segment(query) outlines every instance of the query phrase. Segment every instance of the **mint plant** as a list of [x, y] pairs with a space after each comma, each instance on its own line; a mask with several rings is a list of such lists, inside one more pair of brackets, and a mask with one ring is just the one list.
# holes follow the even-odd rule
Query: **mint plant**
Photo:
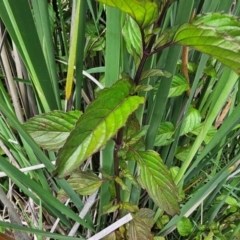
[[[125, 73], [111, 87], [101, 90], [97, 95], [95, 100], [89, 105], [84, 113], [77, 111], [64, 112], [58, 111], [49, 112], [32, 118], [24, 124], [25, 128], [43, 149], [57, 151], [56, 169], [52, 172], [54, 177], [61, 178], [69, 176], [68, 182], [80, 195], [88, 195], [102, 186], [102, 181], [109, 181], [114, 187], [110, 204], [105, 207], [103, 213], [109, 213], [117, 211], [122, 214], [128, 211], [135, 213], [136, 226], [130, 225], [128, 233], [130, 239], [150, 239], [151, 232], [150, 230], [156, 221], [154, 214], [150, 209], [140, 210], [135, 205], [122, 201], [122, 194], [130, 189], [125, 180], [130, 181], [131, 185], [138, 186], [145, 190], [159, 209], [158, 216], [165, 212], [169, 215], [174, 216], [181, 213], [179, 203], [181, 196], [185, 173], [202, 145], [209, 142], [211, 137], [212, 124], [222, 106], [223, 102], [213, 107], [211, 114], [207, 115], [205, 121], [201, 122], [201, 115], [194, 107], [190, 107], [181, 126], [175, 126], [170, 122], [162, 122], [160, 117], [158, 125], [151, 124], [151, 119], [145, 120], [143, 111], [149, 102], [148, 93], [153, 94], [155, 99], [159, 97], [158, 93], [154, 93], [157, 82], [152, 85], [150, 79], [158, 77], [167, 79], [166, 87], [170, 90], [161, 98], [164, 103], [170, 98], [182, 95], [188, 92], [189, 106], [194, 94], [191, 84], [182, 74], [175, 74], [164, 69], [146, 69], [146, 62], [157, 54], [162, 54], [167, 49], [177, 46], [189, 47], [205, 53], [218, 60], [240, 75], [240, 48], [240, 23], [238, 18], [227, 14], [219, 13], [212, 13], [199, 15], [181, 25], [166, 29], [164, 19], [170, 7], [176, 1], [170, 0], [159, 1], [141, 0], [98, 0], [106, 5], [117, 8], [126, 14], [122, 31], [127, 50], [133, 58], [135, 66], [135, 71], [132, 77]], [[176, 158], [184, 160], [182, 166], [174, 172], [173, 165], [170, 171], [154, 147], [169, 146], [174, 140], [174, 135], [177, 130], [180, 136], [190, 133], [197, 137], [193, 145], [183, 153], [183, 148], [176, 154]], [[105, 147], [109, 140], [114, 140], [114, 149], [112, 153], [114, 157], [114, 174], [102, 171], [103, 179], [99, 178], [91, 172], [83, 172], [79, 170], [80, 165], [87, 159]], [[137, 162], [136, 176], [128, 171], [128, 164], [133, 161]], [[237, 80], [236, 74], [232, 72], [233, 78], [228, 83], [227, 89], [230, 92]], [[148, 233], [138, 232], [137, 228], [143, 229], [144, 227], [148, 229]], [[78, 181], [85, 181], [82, 186], [76, 185]], [[61, 198], [65, 192], [61, 192]], [[145, 218], [149, 219], [144, 222]]]

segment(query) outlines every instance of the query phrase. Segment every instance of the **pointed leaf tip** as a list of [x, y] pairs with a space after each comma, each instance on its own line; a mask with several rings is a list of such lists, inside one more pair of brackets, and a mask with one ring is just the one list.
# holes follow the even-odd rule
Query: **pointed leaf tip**
[[112, 87], [102, 90], [94, 102], [90, 104], [85, 113], [80, 117], [75, 126], [75, 129], [70, 134], [64, 146], [60, 149], [56, 163], [57, 167], [53, 174], [62, 177], [68, 175], [80, 165], [85, 160], [105, 145], [109, 139], [111, 139], [117, 132], [120, 128], [124, 126], [129, 115], [135, 111], [139, 106], [139, 105], [144, 103], [144, 98], [137, 96], [129, 96], [131, 92], [132, 86], [129, 80], [122, 79], [115, 83]]
[[194, 20], [190, 23], [183, 24], [177, 31], [173, 39], [173, 43], [184, 45], [191, 47], [201, 52], [208, 54], [221, 62], [225, 65], [234, 70], [238, 74], [240, 74], [240, 69], [239, 65], [240, 59], [240, 37], [239, 39], [240, 31], [240, 22], [237, 17], [226, 14], [218, 13], [209, 13], [211, 14], [200, 15]]

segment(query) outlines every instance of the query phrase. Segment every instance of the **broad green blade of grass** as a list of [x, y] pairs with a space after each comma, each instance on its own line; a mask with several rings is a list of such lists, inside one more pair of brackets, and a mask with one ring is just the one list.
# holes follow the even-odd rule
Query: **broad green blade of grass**
[[[44, 164], [49, 172], [52, 172], [55, 168], [47, 157], [43, 152], [37, 145], [25, 130], [24, 130], [22, 125], [18, 122], [16, 118], [8, 109], [4, 103], [4, 102], [0, 95], [1, 104], [0, 107], [0, 112], [1, 110], [13, 127], [17, 130], [21, 137], [25, 140], [28, 145], [32, 150], [39, 161]], [[74, 203], [77, 208], [80, 209], [82, 208], [82, 203], [78, 196], [69, 186], [65, 180], [56, 180], [59, 184], [64, 190], [68, 195]]]
[[[203, 127], [200, 133], [195, 141], [187, 158], [184, 162], [176, 178], [175, 177], [175, 182], [178, 184], [184, 177], [184, 173], [185, 173], [193, 158], [197, 152], [212, 124], [215, 119], [223, 106], [227, 98], [231, 92], [238, 78], [237, 74], [233, 72], [229, 69], [225, 68], [222, 76], [216, 88], [214, 93], [216, 97], [215, 101], [211, 104], [210, 110], [203, 125]], [[226, 82], [226, 78], [227, 80], [227, 85]]]
[[82, 70], [83, 70], [84, 49], [85, 45], [85, 30], [86, 28], [85, 23], [86, 18], [87, 2], [85, 1], [80, 1], [79, 23], [78, 26], [78, 34], [76, 50], [76, 72], [76, 90], [75, 109], [81, 109], [81, 91], [83, 80]]
[[73, 16], [74, 21], [72, 23], [72, 37], [70, 46], [70, 50], [68, 62], [68, 69], [66, 83], [66, 89], [65, 87], [66, 93], [66, 100], [69, 100], [72, 93], [73, 84], [74, 72], [74, 68], [76, 60], [76, 56], [77, 44], [79, 35], [78, 32], [79, 24], [79, 20], [81, 15], [80, 11], [81, 9], [81, 5], [82, 1], [78, 1], [77, 3], [76, 1], [76, 11], [74, 8], [73, 12], [74, 18]]
[[78, 222], [83, 226], [89, 229], [91, 229], [91, 227], [85, 221], [78, 217], [75, 213], [60, 202], [50, 193], [42, 190], [42, 188], [38, 184], [33, 181], [27, 176], [18, 170], [10, 163], [6, 160], [4, 158], [0, 157], [2, 163], [0, 167], [2, 171], [4, 171], [9, 177], [13, 178], [14, 175], [15, 177], [15, 184], [18, 185], [18, 183], [25, 185], [39, 197], [43, 203], [58, 211], [61, 210], [62, 213], [67, 215], [68, 216], [72, 219]]
[[223, 11], [227, 13], [229, 12], [230, 8], [234, 1], [221, 1], [220, 5], [219, 3], [217, 10], [216, 8], [217, 12], [222, 12]]
[[201, 78], [202, 73], [206, 65], [207, 61], [209, 57], [203, 54], [201, 57], [196, 74], [194, 78], [193, 83], [191, 87], [191, 92], [189, 97], [185, 105], [179, 106], [178, 102], [174, 102], [174, 107], [177, 108], [181, 108], [181, 111], [178, 112], [177, 121], [176, 123], [178, 128], [179, 128], [175, 136], [175, 140], [172, 145], [169, 151], [169, 149], [165, 150], [165, 151], [169, 152], [166, 162], [166, 163], [169, 167], [172, 166], [173, 162], [174, 156], [177, 150], [177, 147], [179, 143], [180, 134], [182, 126], [183, 121], [185, 120], [186, 114], [184, 114], [179, 124], [179, 116], [181, 116], [182, 112], [187, 112], [188, 107], [189, 108], [193, 98], [199, 82]]
[[[100, 196], [99, 202], [98, 213], [101, 213], [98, 215], [97, 222], [97, 226], [96, 230], [97, 232], [102, 229], [103, 229], [106, 224], [107, 224], [107, 220], [106, 216], [102, 215], [103, 207], [109, 203], [111, 199], [111, 196], [109, 188], [109, 181], [105, 181], [107, 182], [104, 182], [100, 190], [100, 193], [99, 198]], [[114, 145], [115, 145], [114, 141], [109, 141], [106, 146], [102, 151], [100, 159], [101, 169], [109, 174], [113, 174], [113, 155]]]
[[[121, 14], [119, 10], [115, 8], [106, 7], [107, 15], [107, 28], [106, 35], [105, 70], [105, 86], [108, 87], [115, 83], [119, 77], [120, 52], [120, 48], [121, 30], [120, 20]], [[113, 173], [113, 156], [114, 142], [110, 141], [103, 150], [102, 157], [101, 168], [108, 173], [111, 174]], [[100, 195], [99, 213], [101, 213], [103, 206], [109, 203], [111, 196], [109, 193], [109, 182], [107, 182], [101, 186]], [[101, 223], [105, 223], [107, 217], [100, 214], [97, 220], [98, 225], [97, 230], [98, 232], [104, 225]]]
[[52, 34], [54, 30], [54, 23], [55, 19], [53, 15], [53, 10], [49, 4], [47, 2], [43, 1], [33, 1], [32, 4], [35, 23], [38, 34], [45, 59], [47, 65], [56, 99], [58, 107], [58, 109], [61, 109], [60, 96], [57, 76], [57, 72], [55, 60], [54, 56], [54, 52]]
[[[146, 148], [148, 149], [152, 149], [153, 147], [156, 134], [159, 125], [162, 120], [162, 118], [166, 109], [167, 98], [171, 83], [171, 79], [163, 77], [161, 80], [156, 96], [155, 100], [149, 113], [151, 118], [149, 123], [150, 125], [148, 132], [146, 136]], [[193, 6], [193, 2], [195, 2], [191, 0], [186, 3], [185, 1], [179, 1], [178, 6], [178, 12], [175, 20], [177, 24], [180, 24], [188, 21], [193, 10], [192, 8]], [[173, 47], [169, 50], [164, 69], [165, 70], [173, 74], [174, 74], [176, 69], [177, 61], [180, 55], [180, 47]]]
[[[230, 164], [229, 165], [225, 167], [220, 171], [210, 180], [194, 194], [188, 202], [182, 207], [180, 215], [173, 218], [171, 220], [163, 229], [160, 234], [163, 236], [172, 231], [173, 228], [175, 228], [175, 224], [185, 215], [185, 216], [189, 216], [195, 209], [197, 209], [201, 202], [205, 200], [218, 185], [219, 184], [223, 184], [223, 182], [227, 177], [230, 173], [230, 172], [229, 168]], [[235, 160], [236, 162], [236, 157]]]
[[119, 79], [120, 50], [121, 28], [120, 21], [121, 16], [120, 12], [117, 8], [106, 7], [108, 17], [107, 20], [106, 42], [106, 46], [105, 67], [105, 85], [106, 87], [110, 86], [114, 83]]
[[[231, 0], [220, 1], [198, 0], [143, 0], [125, 0], [123, 4], [119, 4], [119, 0], [56, 1], [1, 0], [0, 5], [0, 17], [9, 34], [5, 37], [4, 42], [8, 58], [1, 66], [0, 101], [0, 171], [4, 171], [8, 176], [1, 179], [1, 186], [12, 195], [12, 202], [29, 228], [7, 223], [7, 215], [0, 224], [5, 228], [27, 231], [39, 239], [78, 239], [66, 236], [73, 225], [80, 223], [75, 236], [88, 237], [92, 232], [104, 229], [132, 210], [134, 216], [142, 216], [123, 228], [112, 231], [111, 236], [118, 238], [121, 233], [128, 240], [135, 233], [148, 239], [163, 236], [167, 239], [192, 239], [216, 237], [230, 239], [237, 238], [240, 226], [236, 217], [239, 210], [239, 164], [240, 106], [239, 77], [221, 63], [225, 58], [225, 64], [238, 71], [239, 27], [240, 2]], [[56, 140], [54, 148], [47, 143], [53, 140], [41, 118], [36, 124], [36, 132], [43, 142], [47, 140], [46, 144], [38, 146], [17, 118], [15, 112], [13, 92], [9, 90], [9, 76], [13, 75], [13, 83], [18, 91], [17, 96], [24, 121], [35, 115], [64, 108], [68, 111], [80, 110], [85, 114], [101, 93], [88, 77], [82, 76], [82, 70], [88, 72], [105, 87], [109, 88], [120, 78], [127, 79], [132, 78], [140, 84], [136, 93], [128, 92], [128, 97], [144, 97], [144, 104], [135, 112], [137, 119], [126, 120], [123, 133], [116, 127], [103, 150], [101, 132], [104, 128], [94, 125], [97, 132], [95, 141], [89, 140], [93, 147], [88, 159], [76, 168], [99, 174], [102, 182], [95, 203], [83, 220], [77, 216], [88, 204], [77, 187], [71, 185], [72, 176], [68, 174], [67, 180], [53, 177], [52, 173], [56, 168], [52, 163], [63, 150], [58, 151], [61, 146]], [[158, 176], [162, 170], [168, 168], [171, 174], [167, 175], [168, 182], [177, 181], [177, 188], [174, 192], [175, 206], [180, 205], [180, 215], [168, 216], [158, 206], [173, 214], [179, 211], [171, 207], [171, 187], [164, 189], [162, 185], [167, 180]], [[141, 167], [131, 154], [135, 151], [144, 151], [153, 148], [163, 160], [159, 166], [159, 159], [151, 161], [149, 153], [142, 154], [146, 162]], [[70, 74], [76, 79], [71, 94], [70, 101], [65, 101], [66, 76]], [[179, 226], [184, 215], [193, 227], [184, 237]], [[58, 228], [54, 229], [58, 234], [43, 232], [49, 224], [47, 217], [54, 221], [59, 218]], [[46, 165], [44, 169], [33, 170], [23, 174], [19, 168], [40, 164]], [[51, 126], [68, 121], [64, 116], [52, 119]], [[117, 211], [103, 215], [103, 209], [107, 204]], [[104, 98], [104, 102], [109, 102], [122, 91], [118, 87], [112, 97]], [[83, 135], [76, 132], [75, 137], [68, 146], [73, 146]], [[67, 192], [61, 202], [54, 196], [60, 191]], [[165, 70], [173, 74], [173, 81], [165, 75], [155, 74]], [[101, 103], [91, 117], [95, 121], [101, 110]], [[169, 92], [173, 92], [173, 88], [181, 95], [169, 97]], [[155, 191], [158, 184], [163, 190], [160, 195]], [[197, 17], [188, 21], [195, 8]], [[71, 202], [67, 207], [62, 204], [69, 197]], [[145, 73], [152, 73], [151, 77], [140, 79]], [[156, 172], [152, 166], [155, 161], [157, 167], [163, 166]], [[32, 213], [28, 207], [28, 203], [34, 202]], [[122, 120], [111, 118], [111, 125]], [[215, 40], [205, 46], [210, 36]], [[144, 215], [142, 208], [147, 209], [149, 216]], [[210, 26], [216, 28], [216, 32], [208, 30]], [[199, 34], [199, 29], [205, 32], [206, 42], [203, 34]], [[72, 61], [68, 66], [57, 60], [65, 62]], [[226, 54], [218, 54], [221, 47]], [[90, 123], [86, 121], [82, 127], [88, 127]], [[172, 46], [175, 43], [189, 46]], [[17, 50], [21, 56], [23, 63], [18, 58]], [[147, 26], [158, 19], [153, 26]], [[54, 132], [55, 139], [60, 132]], [[232, 59], [230, 53], [237, 54]], [[7, 64], [11, 69], [11, 75], [7, 68]], [[75, 127], [74, 123], [67, 131]]]
[[35, 234], [40, 236], [52, 238], [51, 239], [73, 240], [85, 240], [85, 238], [73, 237], [66, 236], [58, 234], [47, 232], [37, 229], [30, 228], [14, 224], [1, 221], [0, 220], [0, 225], [5, 228], [10, 228], [10, 229], [22, 231]]
[[236, 108], [235, 108], [230, 116], [225, 120], [223, 124], [220, 128], [216, 134], [212, 139], [209, 144], [207, 144], [201, 153], [196, 159], [188, 170], [185, 174], [186, 178], [200, 162], [203, 159], [212, 151], [215, 146], [219, 144], [222, 139], [229, 134], [230, 130], [231, 132], [237, 124], [239, 124], [240, 121], [239, 116], [240, 108], [240, 104], [238, 104]]
[[57, 103], [55, 95], [50, 77], [39, 39], [34, 22], [28, 1], [24, 0], [20, 0], [17, 5], [15, 1], [0, 1], [0, 15], [11, 37], [15, 43], [20, 54], [28, 70], [35, 89], [37, 94], [37, 98], [41, 101], [39, 103], [43, 108], [46, 111], [57, 109]]

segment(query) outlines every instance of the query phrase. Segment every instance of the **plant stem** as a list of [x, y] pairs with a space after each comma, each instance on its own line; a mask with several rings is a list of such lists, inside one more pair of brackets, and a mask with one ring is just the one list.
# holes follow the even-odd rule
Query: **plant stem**
[[[152, 52], [152, 48], [156, 39], [157, 35], [152, 35], [152, 36], [147, 46], [146, 45], [144, 36], [144, 32], [141, 28], [142, 43], [143, 51], [143, 55], [140, 61], [140, 63], [137, 69], [134, 79], [135, 84], [138, 85], [141, 79], [141, 75], [145, 64], [148, 57], [155, 53], [156, 52]], [[119, 175], [119, 164], [118, 151], [120, 150], [122, 143], [124, 128], [122, 128], [118, 131], [117, 135], [117, 139], [115, 140], [114, 157], [114, 174], [117, 178]], [[157, 28], [161, 26], [169, 6], [172, 2], [168, 0], [161, 6], [162, 10], [159, 16], [158, 20], [154, 23], [154, 28]], [[115, 186], [117, 203], [121, 202], [120, 193], [120, 188], [119, 184], [115, 181]]]
[[[136, 72], [136, 74], [134, 80], [135, 84], [138, 85], [141, 79], [141, 75], [146, 61], [148, 57], [152, 55], [152, 54], [156, 52], [152, 52], [152, 48], [155, 42], [157, 35], [152, 35], [147, 46], [148, 47], [145, 47], [146, 45], [144, 38], [144, 32], [145, 31], [141, 30], [142, 39], [143, 43], [142, 42], [143, 50], [143, 55], [141, 59], [140, 63]], [[159, 16], [158, 20], [155, 22], [154, 27], [155, 28], [159, 28], [162, 24], [165, 16], [170, 4], [170, 0], [169, 2], [168, 0], [162, 8], [161, 14]]]
[[[117, 134], [117, 139], [115, 140], [114, 157], [114, 175], [117, 177], [119, 177], [119, 163], [118, 152], [120, 149], [122, 144], [124, 128], [120, 128]], [[120, 192], [120, 188], [119, 184], [115, 181], [115, 185], [116, 195], [117, 203], [121, 202]]]
[[144, 52], [143, 56], [141, 60], [135, 76], [134, 81], [136, 85], [138, 85], [141, 79], [141, 75], [146, 61], [149, 56]]

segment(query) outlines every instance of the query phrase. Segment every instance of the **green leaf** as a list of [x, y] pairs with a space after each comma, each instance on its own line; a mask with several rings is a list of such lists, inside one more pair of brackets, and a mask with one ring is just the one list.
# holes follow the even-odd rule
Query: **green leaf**
[[76, 215], [76, 213], [66, 206], [57, 200], [52, 194], [52, 193], [43, 188], [42, 185], [41, 185], [37, 183], [28, 176], [20, 171], [4, 158], [0, 156], [1, 165], [0, 166], [0, 170], [6, 173], [9, 178], [21, 189], [26, 186], [26, 188], [30, 190], [33, 194], [32, 198], [37, 204], [40, 198], [46, 207], [51, 207], [53, 213], [58, 213], [59, 211], [63, 214], [77, 222], [78, 222], [83, 226], [87, 228], [92, 229], [92, 227], [82, 219]]
[[86, 159], [105, 145], [109, 139], [111, 139], [117, 132], [120, 128], [124, 126], [129, 115], [135, 111], [139, 106], [139, 105], [144, 103], [144, 98], [137, 96], [129, 96], [131, 92], [131, 85], [130, 81], [122, 79], [115, 83], [111, 88], [107, 88], [101, 91], [95, 101], [91, 103], [84, 114], [80, 117], [75, 126], [75, 129], [70, 134], [66, 142], [59, 152], [56, 164], [58, 168], [53, 172], [60, 177], [68, 175], [80, 165]]
[[55, 151], [62, 147], [70, 133], [74, 128], [75, 124], [82, 113], [79, 111], [61, 112], [63, 111], [52, 111], [54, 112], [49, 112], [45, 114], [39, 115], [27, 121], [24, 125], [26, 130], [40, 147], [47, 150], [53, 150]]
[[174, 125], [170, 122], [162, 122], [159, 127], [157, 135], [155, 141], [154, 146], [165, 146], [170, 144], [174, 139], [172, 137], [174, 133], [175, 129]]
[[159, 218], [158, 219], [156, 223], [157, 228], [159, 229], [163, 229], [163, 228], [170, 220], [170, 219], [169, 215], [164, 215]]
[[202, 15], [196, 18], [192, 23], [188, 23], [181, 26], [176, 33], [174, 37], [173, 42], [174, 43], [185, 45], [195, 48], [195, 49], [212, 56], [221, 62], [235, 71], [240, 75], [240, 69], [239, 65], [240, 59], [240, 23], [237, 17], [220, 13], [209, 13], [211, 14]]
[[124, 169], [124, 170], [120, 172], [120, 177], [124, 177], [128, 179], [135, 187], [139, 187], [139, 185], [137, 181], [136, 181], [134, 176], [130, 173], [128, 169]]
[[102, 214], [105, 214], [114, 212], [120, 208], [120, 204], [112, 205], [114, 204], [112, 200], [111, 202], [110, 202], [106, 205], [103, 207]]
[[[102, 184], [103, 181], [99, 178], [93, 173], [89, 171], [85, 172], [79, 170], [71, 174], [71, 175], [67, 181], [73, 190], [77, 192], [79, 194], [84, 196], [93, 194]], [[63, 191], [62, 193], [61, 189], [58, 193], [58, 199], [65, 199], [65, 196]]]
[[116, 183], [118, 183], [122, 189], [123, 190], [130, 192], [129, 191], [129, 190], [128, 186], [124, 183], [122, 179], [118, 177], [114, 177], [116, 178], [114, 179]]
[[183, 161], [186, 159], [190, 151], [192, 146], [188, 147], [179, 147], [178, 146], [177, 151], [175, 155], [175, 156], [178, 160]]
[[217, 72], [215, 68], [213, 67], [215, 66], [209, 65], [204, 69], [203, 73], [204, 72], [207, 76], [209, 76], [213, 78], [217, 78]]
[[144, 28], [153, 23], [157, 19], [158, 15], [158, 7], [156, 3], [150, 0], [97, 0], [100, 2], [106, 4], [110, 6], [119, 8], [122, 11], [127, 13], [137, 22], [140, 27]]
[[148, 228], [152, 228], [154, 224], [154, 220], [153, 217], [155, 214], [156, 213], [152, 210], [147, 208], [143, 208], [139, 210], [140, 211], [136, 213], [135, 216], [136, 217], [138, 217], [142, 219], [142, 220]]
[[160, 77], [164, 76], [168, 78], [169, 78], [173, 75], [172, 74], [164, 70], [156, 69], [149, 69], [144, 71], [143, 71], [141, 75], [141, 80], [146, 79], [144, 78], [155, 77]]
[[192, 234], [193, 226], [191, 222], [188, 218], [184, 217], [179, 221], [177, 223], [177, 229], [180, 235], [183, 236], [188, 236], [191, 232]]
[[173, 38], [175, 34], [178, 29], [178, 26], [175, 26], [165, 30], [156, 40], [153, 47], [153, 51], [154, 49], [155, 51], [162, 48], [163, 46], [168, 44], [168, 43], [172, 42]]
[[[204, 139], [204, 141], [207, 145], [210, 142], [213, 137], [217, 132], [217, 129], [212, 126], [207, 133], [207, 134]], [[195, 128], [190, 132], [197, 136], [199, 135], [201, 130], [202, 130], [203, 126], [203, 124], [199, 124], [199, 125], [195, 127], [197, 128]]]
[[[44, 237], [41, 239], [45, 239], [47, 237], [51, 239], [68, 240], [85, 240], [85, 238], [74, 237], [70, 236], [63, 235], [61, 234], [53, 233], [41, 230], [34, 228], [27, 227], [20, 225], [3, 221], [0, 221], [0, 226], [3, 228], [14, 230], [17, 230], [33, 234]], [[5, 239], [4, 237], [3, 239]], [[40, 237], [39, 238], [40, 240]]]
[[156, 236], [152, 239], [155, 240], [165, 240], [165, 238], [163, 237]]
[[149, 127], [149, 125], [145, 125], [147, 126], [143, 126], [140, 131], [139, 131], [131, 136], [130, 137], [130, 138], [126, 140], [126, 142], [128, 145], [132, 145], [139, 141], [143, 136], [145, 136], [147, 131]]
[[153, 86], [151, 85], [137, 85], [134, 90], [134, 92], [147, 92], [153, 89]]
[[[183, 183], [179, 183], [177, 187], [178, 187], [179, 198], [179, 202], [183, 201], [185, 198], [185, 193], [183, 189]], [[173, 179], [175, 179], [179, 172], [180, 168], [176, 166], [172, 167], [171, 166], [170, 171], [171, 175]], [[186, 157], [185, 158], [186, 160]]]
[[[87, 39], [87, 44], [84, 51], [85, 51], [85, 56], [87, 52], [91, 51], [93, 56], [94, 52], [99, 51], [103, 49], [105, 45], [105, 39], [104, 37], [100, 35], [98, 37], [98, 33], [95, 25], [93, 20], [88, 20], [86, 23], [86, 29], [85, 36]], [[103, 31], [103, 25], [99, 24], [98, 27], [99, 27], [99, 31]]]
[[139, 209], [137, 205], [132, 204], [128, 202], [124, 202], [122, 205], [122, 208], [130, 212], [134, 212], [139, 211]]
[[[33, 84], [35, 92], [39, 100], [45, 111], [49, 111], [58, 108], [56, 97], [60, 97], [55, 95], [52, 82], [56, 80], [51, 79], [50, 69], [48, 68], [37, 30], [35, 21], [33, 17], [32, 10], [28, 1], [21, 1], [17, 6], [15, 1], [0, 1], [0, 15], [3, 22], [7, 30], [15, 44], [20, 55], [27, 69], [30, 76], [30, 79]], [[48, 35], [45, 31], [44, 40], [45, 47], [48, 47]]]
[[126, 126], [124, 129], [124, 138], [123, 138], [125, 142], [129, 142], [127, 141], [132, 138], [134, 136], [139, 133], [140, 129], [140, 125], [138, 120], [136, 116], [136, 114], [132, 114], [128, 119]]
[[238, 201], [234, 198], [230, 196], [227, 196], [227, 199], [225, 195], [219, 195], [221, 196], [217, 197], [217, 201], [218, 199], [219, 201], [224, 199], [225, 197], [225, 203], [231, 206], [231, 207], [234, 206], [238, 206]]
[[172, 80], [171, 85], [168, 96], [170, 99], [170, 97], [174, 97], [179, 96], [186, 91], [189, 90], [189, 85], [186, 79], [181, 75], [174, 75]]
[[192, 107], [191, 106], [188, 110], [187, 115], [182, 125], [181, 134], [182, 135], [186, 134], [186, 133], [190, 132], [200, 124], [201, 120], [201, 116], [198, 110]]
[[127, 17], [124, 25], [122, 31], [126, 44], [127, 51], [133, 56], [134, 60], [136, 66], [138, 66], [141, 58], [142, 58], [142, 51], [143, 53], [142, 46], [142, 42], [141, 33], [139, 27], [135, 21], [132, 18], [128, 17]]
[[153, 210], [144, 208], [145, 209], [141, 209], [134, 215], [133, 216], [133, 220], [130, 222], [128, 231], [129, 239], [132, 240], [139, 239], [143, 240], [147, 240], [151, 239], [151, 229], [154, 223], [153, 217], [155, 213]]
[[158, 154], [153, 151], [135, 152], [135, 160], [139, 162], [140, 168], [140, 174], [138, 180], [141, 186], [147, 191], [149, 195], [158, 206], [165, 211], [170, 215], [174, 215], [179, 213], [178, 196], [178, 191], [169, 171]]

